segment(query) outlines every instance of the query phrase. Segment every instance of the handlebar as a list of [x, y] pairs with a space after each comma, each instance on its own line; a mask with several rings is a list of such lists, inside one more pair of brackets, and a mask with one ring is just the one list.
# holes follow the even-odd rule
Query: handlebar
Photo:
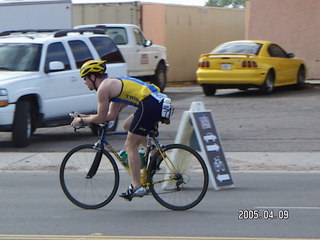
[[[67, 115], [69, 115], [71, 119], [75, 119], [74, 118], [79, 116], [79, 113], [75, 112], [71, 112]], [[82, 126], [73, 126], [74, 130], [74, 132], [79, 132], [77, 130], [81, 128], [84, 128], [86, 126], [84, 125]]]
[[[89, 123], [91, 124], [89, 124], [78, 126], [73, 126], [74, 130], [74, 132], [78, 132], [79, 129], [92, 126], [93, 124]], [[107, 121], [107, 122], [99, 124], [95, 124], [98, 125], [99, 125], [100, 128], [104, 128], [107, 129], [109, 124], [109, 121]], [[72, 119], [76, 117], [79, 117], [79, 113], [75, 112], [72, 112], [68, 114]]]

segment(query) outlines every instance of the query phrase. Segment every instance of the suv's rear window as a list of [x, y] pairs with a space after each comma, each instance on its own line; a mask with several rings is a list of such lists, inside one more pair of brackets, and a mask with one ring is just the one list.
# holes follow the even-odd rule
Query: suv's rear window
[[219, 54], [249, 54], [258, 55], [259, 52], [262, 45], [257, 43], [249, 42], [235, 42], [231, 43], [225, 43], [219, 46], [210, 53]]
[[102, 60], [107, 60], [107, 64], [116, 63], [123, 63], [125, 62], [123, 57], [120, 51], [116, 45], [110, 38], [106, 37], [90, 37], [90, 40], [96, 49], [99, 55]]
[[38, 44], [11, 43], [6, 43], [4, 44], [0, 44], [0, 70], [23, 71], [39, 71], [39, 67], [42, 45]]

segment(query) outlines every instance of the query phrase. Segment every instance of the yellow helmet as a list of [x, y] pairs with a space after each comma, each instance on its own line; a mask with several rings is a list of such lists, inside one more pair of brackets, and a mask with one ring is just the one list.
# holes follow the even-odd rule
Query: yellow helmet
[[86, 62], [81, 66], [80, 73], [81, 79], [90, 73], [98, 73], [102, 71], [105, 72], [106, 70], [106, 61], [104, 60], [90, 60]]

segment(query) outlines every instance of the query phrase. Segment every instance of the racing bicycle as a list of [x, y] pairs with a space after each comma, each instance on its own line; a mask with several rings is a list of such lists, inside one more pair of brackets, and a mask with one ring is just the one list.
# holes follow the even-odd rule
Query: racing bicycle
[[[175, 144], [161, 145], [157, 138], [159, 134], [157, 122], [147, 138], [147, 144], [141, 171], [141, 183], [147, 190], [147, 195], [151, 195], [163, 206], [172, 210], [186, 210], [194, 207], [203, 199], [207, 191], [209, 179], [206, 165], [200, 154], [190, 147], [182, 144]], [[130, 175], [130, 169], [128, 164], [110, 144], [106, 139], [108, 127], [108, 123], [103, 124], [99, 124], [99, 140], [94, 144], [85, 144], [74, 148], [66, 154], [61, 164], [59, 173], [60, 183], [64, 193], [71, 202], [79, 207], [86, 209], [98, 209], [108, 204], [116, 195], [119, 185], [120, 177], [118, 164], [122, 164], [124, 168]]]

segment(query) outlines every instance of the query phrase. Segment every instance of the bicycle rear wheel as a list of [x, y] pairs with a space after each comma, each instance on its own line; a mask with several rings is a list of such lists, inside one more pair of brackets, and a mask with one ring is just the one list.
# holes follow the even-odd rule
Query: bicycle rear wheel
[[[153, 156], [148, 168], [148, 179], [151, 184], [149, 188], [153, 196], [160, 204], [167, 208], [174, 210], [187, 210], [197, 205], [204, 197], [207, 191], [209, 179], [207, 168], [201, 156], [196, 151], [189, 147], [181, 144], [169, 144], [162, 149], [163, 155], [162, 155], [158, 152]], [[163, 160], [163, 156], [167, 159]]]
[[60, 169], [60, 184], [65, 194], [71, 202], [80, 207], [86, 209], [95, 209], [103, 207], [111, 201], [117, 192], [119, 184], [119, 173], [117, 165], [112, 156], [107, 151], [103, 151], [101, 158], [101, 162], [97, 165], [98, 168], [95, 174], [88, 174], [90, 169], [92, 169], [92, 165], [96, 156], [99, 152], [94, 147], [94, 145], [81, 145], [71, 150], [63, 159]]

